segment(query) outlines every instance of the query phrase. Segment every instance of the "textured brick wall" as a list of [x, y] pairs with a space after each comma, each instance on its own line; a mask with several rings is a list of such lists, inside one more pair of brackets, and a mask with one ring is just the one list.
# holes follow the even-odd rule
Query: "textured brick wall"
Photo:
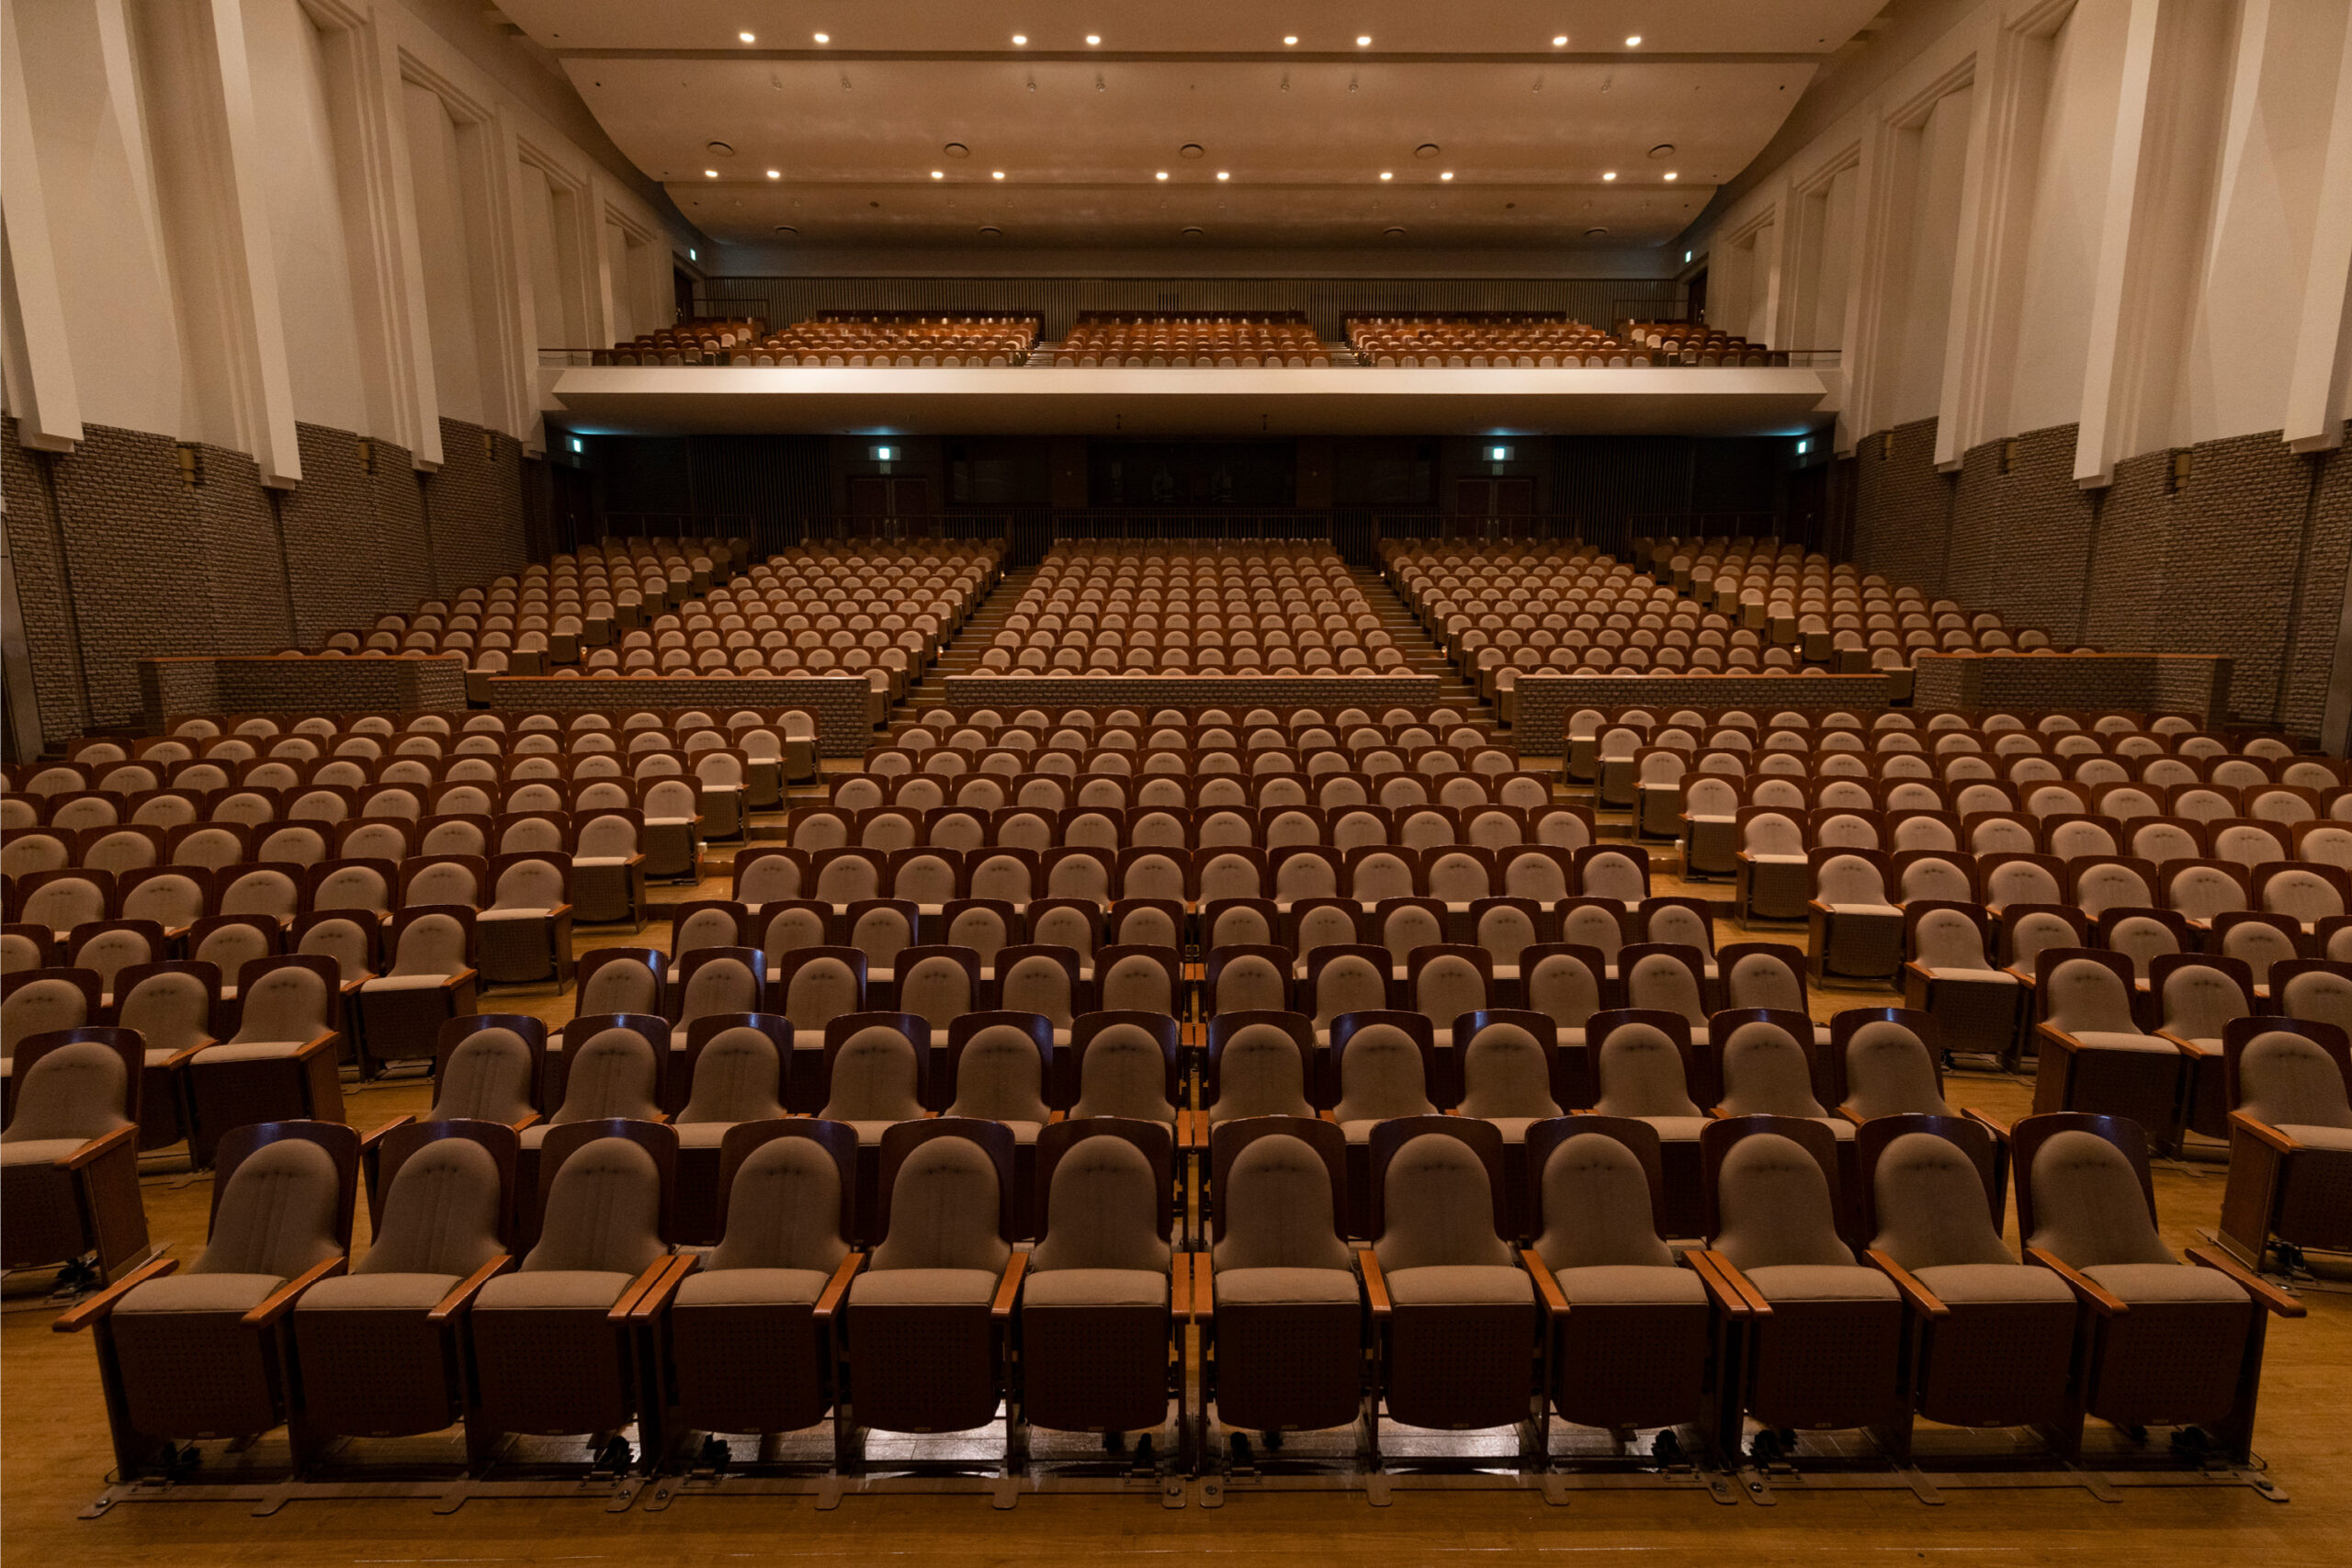
[[0, 420], [0, 493], [5, 493], [10, 561], [17, 581], [20, 619], [32, 669], [36, 703], [43, 733], [63, 736], [80, 730], [85, 721], [78, 649], [69, 609], [64, 554], [52, 513], [44, 466], [52, 459], [28, 452], [20, 445], [17, 420]]
[[2090, 547], [2095, 502], [2071, 477], [2077, 427], [2069, 424], [2018, 435], [2010, 472], [2001, 473], [2001, 445], [1990, 442], [1965, 453], [1955, 495], [1947, 592], [1965, 605], [1997, 610], [2015, 629], [2041, 629], [2063, 647], [2080, 643], [2086, 568]]
[[194, 657], [141, 660], [139, 669], [148, 728], [160, 730], [170, 717], [188, 715], [312, 712], [461, 712], [466, 706], [464, 664], [457, 656], [364, 659]]
[[515, 571], [526, 559], [521, 446], [510, 437], [493, 434], [487, 453], [481, 427], [444, 419], [442, 424], [444, 464], [438, 472], [424, 477], [424, 515], [435, 572], [435, 594], [447, 595], [466, 585], [486, 585], [497, 576]]
[[[293, 645], [316, 647], [330, 631], [365, 623], [393, 601], [385, 581], [392, 551], [383, 543], [355, 550], [352, 521], [374, 518], [379, 492], [365, 467], [357, 437], [325, 426], [298, 425], [303, 481], [278, 502], [285, 544], [285, 574], [294, 590]], [[414, 489], [414, 478], [403, 476], [407, 488]], [[411, 604], [424, 595], [409, 595]]]
[[1999, 441], [1965, 453], [1941, 537], [1933, 525], [1932, 487], [1950, 482], [1932, 471], [1932, 422], [1897, 427], [1893, 457], [1880, 459], [1876, 434], [1860, 444], [1854, 558], [1865, 567], [2001, 615], [2013, 629], [2040, 628], [2064, 647], [2086, 642], [2110, 650], [2227, 655], [2233, 673], [2224, 707], [2233, 721], [2317, 733], [2342, 617], [2347, 563], [2352, 563], [2352, 462], [2340, 450], [2306, 458], [2290, 452], [2274, 431], [2207, 443], [2192, 449], [2188, 483], [2173, 490], [2169, 451], [2141, 454], [2118, 464], [2112, 486], [2086, 491], [2072, 478], [2077, 427], [2057, 426], [2018, 436], [2007, 474]]
[[499, 435], [488, 455], [478, 427], [444, 421], [447, 465], [439, 475], [418, 475], [405, 449], [379, 444], [373, 474], [366, 471], [356, 435], [321, 426], [299, 426], [305, 479], [289, 491], [266, 490], [251, 457], [219, 446], [201, 446], [202, 484], [185, 483], [175, 441], [164, 435], [91, 424], [71, 454], [26, 453], [10, 420], [0, 434], [0, 483], [6, 484], [9, 536], [44, 736], [53, 745], [94, 727], [139, 723], [146, 708], [137, 660], [159, 657], [270, 652], [296, 641], [312, 645], [327, 633], [519, 570], [525, 559], [519, 444]]
[[1913, 585], [1931, 592], [1942, 592], [1952, 504], [1952, 483], [1934, 467], [1935, 420], [1927, 420], [1894, 428], [1892, 455], [1882, 457], [1882, 435], [1872, 434], [1862, 446], [1856, 458], [1859, 501], [1854, 537], [1854, 560], [1865, 570], [1883, 574], [1896, 583]]
[[201, 448], [204, 483], [185, 492], [195, 512], [193, 550], [185, 549], [187, 567], [205, 581], [213, 619], [209, 635], [190, 634], [176, 640], [185, 652], [262, 653], [288, 646], [294, 630], [277, 512], [277, 497], [260, 483], [258, 466], [246, 454], [208, 445]]
[[2282, 721], [2297, 733], [2316, 733], [2322, 718], [2344, 614], [2347, 570], [2352, 570], [2352, 461], [2342, 448], [2309, 460], [2319, 468], [2313, 485], [2300, 610], [2292, 628], [2293, 647], [2282, 705]]
[[1920, 711], [2011, 712], [2047, 709], [2183, 713], [2196, 716], [2206, 728], [2218, 728], [2225, 725], [2233, 663], [2226, 656], [2108, 654], [2089, 655], [1922, 655], [1916, 663], [1913, 705]]
[[868, 718], [869, 685], [850, 676], [789, 678], [673, 676], [635, 678], [506, 677], [491, 680], [490, 709], [503, 713], [628, 711], [639, 707], [676, 710], [696, 707], [720, 714], [745, 708], [807, 710], [816, 724], [820, 754], [839, 757], [861, 756], [873, 742], [875, 731]]
[[1691, 674], [1621, 677], [1546, 673], [1523, 675], [1519, 682], [1512, 738], [1523, 756], [1562, 754], [1566, 720], [1577, 710], [1587, 706], [1616, 708], [1637, 705], [1715, 711], [1729, 708], [1781, 710], [1874, 712], [1889, 705], [1888, 681], [1881, 675]]

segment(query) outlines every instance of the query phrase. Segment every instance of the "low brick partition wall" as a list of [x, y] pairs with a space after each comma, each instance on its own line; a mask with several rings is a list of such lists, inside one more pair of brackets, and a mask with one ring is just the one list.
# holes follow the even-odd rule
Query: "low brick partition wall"
[[2197, 716], [2206, 729], [2218, 731], [2228, 724], [2233, 660], [2226, 655], [2133, 653], [2062, 654], [1921, 654], [1915, 659], [1914, 706], [1924, 711], [2041, 710], [2170, 712]]
[[1772, 710], [1876, 712], [1891, 705], [1891, 682], [1880, 674], [1723, 674], [1579, 675], [1562, 672], [1522, 672], [1516, 687], [1516, 719], [1509, 734], [1523, 756], [1565, 755], [1565, 732], [1568, 716], [1584, 707], [1615, 708], [1631, 705], [1711, 710], [1737, 707]]
[[[1350, 705], [1396, 705], [1425, 708], [1440, 702], [1441, 679], [1430, 675], [1354, 677], [1329, 676], [1222, 676], [1207, 675], [1030, 677], [956, 675], [944, 678], [945, 702], [952, 709], [986, 706], [1097, 707], [1112, 705], [1182, 708], [1256, 706], [1332, 708]], [[1465, 716], [1476, 704], [1465, 703]]]
[[137, 662], [146, 726], [159, 732], [179, 716], [223, 713], [462, 711], [467, 705], [464, 661], [458, 654], [348, 658], [242, 656], [187, 656], [142, 659]]
[[510, 676], [491, 678], [489, 709], [498, 713], [602, 711], [610, 708], [707, 708], [717, 719], [736, 708], [804, 709], [815, 721], [820, 756], [858, 758], [873, 742], [874, 730], [867, 718], [871, 687], [862, 676], [788, 677], [669, 675], [637, 678]]

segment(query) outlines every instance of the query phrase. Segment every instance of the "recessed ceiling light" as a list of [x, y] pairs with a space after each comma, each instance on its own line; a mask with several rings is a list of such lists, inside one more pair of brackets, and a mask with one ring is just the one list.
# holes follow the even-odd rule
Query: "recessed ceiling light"
[[1216, 177], [1220, 181], [1225, 181], [1229, 179], [1229, 174], [1226, 171], [1218, 171]]
[[1284, 46], [1295, 46], [1298, 42], [1298, 38], [1295, 35], [1286, 35], [1283, 39]]
[[1440, 177], [1441, 181], [1451, 181], [1454, 176], [1453, 171], [1448, 170], [1441, 173]]
[[1401, 227], [1389, 227], [1383, 231], [1383, 238], [1392, 240], [1402, 239], [1406, 234], [1406, 230]]
[[969, 157], [969, 148], [965, 144], [955, 141], [944, 145], [943, 152], [947, 157], [957, 159]]
[[1649, 156], [1655, 160], [1671, 156], [1676, 150], [1675, 144], [1668, 142], [1662, 142], [1652, 147], [1649, 151]]
[[781, 178], [781, 171], [775, 169], [766, 170], [766, 177], [773, 180]]
[[1632, 35], [1627, 38], [1625, 41], [1627, 47], [1638, 47], [1643, 42], [1642, 35]]
[[1088, 34], [1085, 40], [1089, 46], [1099, 46], [1102, 40], [1100, 36], [1095, 34]]
[[1170, 177], [1167, 171], [1162, 170], [1157, 172], [1155, 176], [1157, 180], [1165, 181]]
[[1012, 42], [1016, 46], [1025, 46], [1028, 41], [1026, 35], [1021, 34], [1014, 34], [1012, 39]]
[[1569, 41], [1567, 35], [1557, 35], [1552, 40], [1554, 47], [1565, 47]]
[[1180, 156], [1189, 160], [1195, 160], [1204, 156], [1204, 150], [1200, 144], [1189, 142], [1179, 147]]
[[714, 179], [718, 177], [718, 171], [715, 169], [707, 169], [704, 171], [706, 177]]
[[991, 171], [991, 177], [996, 180], [1001, 180], [1005, 178], [1005, 173], [1001, 170]]
[[817, 32], [812, 35], [815, 42], [821, 44], [826, 44], [830, 42], [830, 34], [822, 32]]
[[978, 230], [978, 233], [981, 237], [992, 239], [1001, 237], [1002, 231], [1000, 227], [993, 225], [983, 225]]
[[1674, 171], [1667, 171], [1663, 176], [1664, 180], [1671, 182], [1677, 180], [1679, 176], [1678, 173]]
[[1183, 228], [1180, 232], [1180, 237], [1188, 240], [1199, 239], [1204, 237], [1204, 231], [1200, 226], [1195, 225]]
[[930, 176], [935, 180], [944, 179], [944, 171], [940, 170], [933, 170]]
[[1356, 40], [1358, 47], [1369, 47], [1373, 41], [1371, 36], [1359, 36]]
[[1598, 237], [1606, 235], [1611, 231], [1605, 227], [1591, 227], [1584, 231], [1585, 237]]
[[1614, 181], [1617, 177], [1616, 171], [1605, 171], [1601, 176], [1604, 182]]
[[1390, 181], [1393, 177], [1393, 174], [1389, 171], [1382, 171], [1378, 177], [1383, 181]]
[[1437, 157], [1441, 152], [1442, 148], [1433, 142], [1420, 144], [1415, 148], [1415, 157], [1426, 159]]
[[756, 41], [755, 35], [749, 31], [740, 31], [738, 36], [740, 40], [744, 43], [749, 44]]
[[789, 237], [796, 236], [800, 232], [797, 227], [790, 225], [776, 225], [774, 231], [777, 234]]

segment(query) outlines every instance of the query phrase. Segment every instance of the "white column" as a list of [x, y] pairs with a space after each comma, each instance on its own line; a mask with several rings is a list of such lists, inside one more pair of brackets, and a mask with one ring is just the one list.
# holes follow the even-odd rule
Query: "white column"
[[[2335, 91], [2288, 395], [2284, 436], [2296, 452], [2309, 452], [2338, 446], [2346, 417], [2352, 417], [2346, 380], [2352, 380], [2352, 26], [2346, 27], [2337, 71]], [[2340, 723], [2329, 734], [2341, 734]]]
[[2115, 462], [2132, 454], [2125, 450], [2143, 335], [2128, 303], [2143, 273], [2147, 237], [2139, 232], [2143, 178], [2157, 174], [2147, 166], [2154, 149], [2148, 122], [2166, 0], [2132, 0], [2095, 278], [2074, 478], [2083, 488], [2102, 488], [2112, 482]]
[[258, 170], [266, 152], [258, 130], [241, 0], [210, 0], [205, 25], [209, 33], [208, 70], [216, 76], [226, 155], [218, 169], [222, 269], [225, 280], [226, 333], [242, 360], [239, 420], [266, 486], [290, 487], [302, 477], [283, 327], [273, 240]]
[[18, 420], [19, 439], [29, 448], [69, 451], [83, 436], [79, 395], [73, 366], [27, 92], [13, 3], [0, 6], [0, 333], [5, 333], [5, 357], [0, 357], [9, 406]]

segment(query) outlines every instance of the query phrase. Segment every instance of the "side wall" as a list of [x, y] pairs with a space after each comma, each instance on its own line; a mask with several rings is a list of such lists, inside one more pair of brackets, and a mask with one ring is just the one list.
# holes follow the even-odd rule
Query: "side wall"
[[200, 483], [184, 479], [180, 449], [167, 437], [92, 424], [72, 453], [26, 449], [14, 417], [0, 422], [0, 479], [7, 497], [6, 521], [42, 733], [55, 741], [96, 727], [138, 723], [141, 702], [136, 660], [205, 653], [264, 653], [298, 643], [313, 647], [327, 634], [518, 570], [524, 562], [524, 454], [514, 437], [444, 421], [445, 465], [435, 473], [417, 470], [401, 449], [377, 445], [370, 473], [358, 436], [318, 426], [300, 426], [307, 479], [293, 491], [265, 489], [251, 457], [217, 447], [198, 447]]
[[1736, 192], [1678, 244], [1708, 256], [1736, 326], [1752, 329], [1750, 299], [1779, 301], [1765, 327], [1777, 348], [1837, 348], [1829, 445], [1854, 477], [1851, 554], [1859, 563], [2075, 647], [2228, 654], [2234, 663], [2230, 714], [2345, 748], [2352, 724], [2352, 621], [2346, 618], [2347, 461], [2339, 453], [2352, 417], [2352, 12], [2339, 0], [1982, 0], [1952, 8], [1939, 36], [1890, 28], [1816, 84], [1790, 122], [1805, 128], [1729, 187]]
[[1996, 607], [2013, 627], [2039, 627], [2062, 646], [2094, 645], [2105, 650], [2228, 654], [2235, 666], [2227, 708], [2233, 721], [2320, 735], [2352, 553], [2352, 458], [2341, 446], [2298, 455], [2273, 432], [2216, 439], [2183, 448], [2188, 470], [2176, 484], [2170, 451], [2124, 459], [2106, 489], [2080, 489], [2069, 471], [2078, 433], [2066, 425], [1970, 447], [1955, 471], [1938, 470], [1935, 421], [1923, 421], [1863, 439], [1856, 458], [1858, 499], [1851, 555], [1859, 565], [1976, 608]]

